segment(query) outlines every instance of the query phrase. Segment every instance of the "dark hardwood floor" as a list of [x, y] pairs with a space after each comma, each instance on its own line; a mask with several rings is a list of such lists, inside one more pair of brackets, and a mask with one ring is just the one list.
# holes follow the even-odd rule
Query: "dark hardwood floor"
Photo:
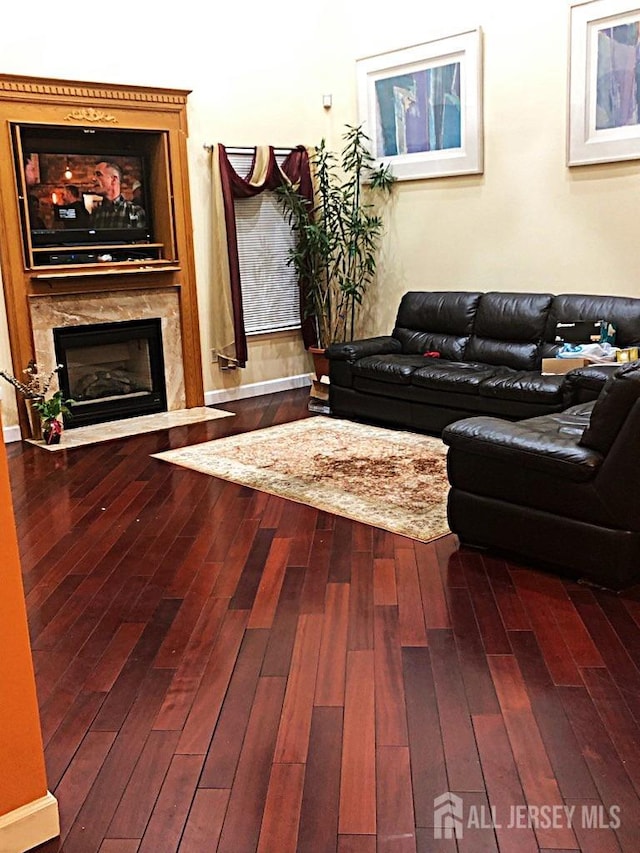
[[[153, 459], [154, 452], [307, 416], [307, 392], [302, 390], [227, 405], [235, 417], [54, 454], [21, 442], [8, 447], [50, 789], [59, 800], [62, 839], [42, 846], [39, 853], [230, 853], [459, 851], [463, 853], [546, 851], [638, 852], [640, 848], [640, 596], [637, 589], [617, 596], [471, 550], [459, 550], [453, 535], [426, 545]], [[451, 820], [461, 813], [462, 838], [435, 838], [434, 799], [448, 791], [457, 796]]]

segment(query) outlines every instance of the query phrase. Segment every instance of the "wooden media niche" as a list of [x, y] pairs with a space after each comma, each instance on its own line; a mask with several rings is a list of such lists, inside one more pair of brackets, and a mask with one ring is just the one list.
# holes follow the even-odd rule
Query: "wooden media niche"
[[[200, 341], [187, 162], [187, 91], [0, 75], [0, 257], [14, 375], [20, 379], [31, 360], [51, 359], [51, 346], [42, 340], [52, 331], [42, 326], [121, 320], [154, 314], [156, 302], [167, 334], [174, 389], [168, 409], [204, 405]], [[122, 196], [142, 207], [142, 215], [124, 230], [111, 224], [94, 227], [90, 206], [102, 200], [93, 192], [94, 170], [98, 162], [116, 162], [122, 174]], [[17, 399], [22, 436], [29, 437], [29, 425], [23, 399]], [[68, 193], [70, 183], [80, 188], [82, 208], [74, 207]]]

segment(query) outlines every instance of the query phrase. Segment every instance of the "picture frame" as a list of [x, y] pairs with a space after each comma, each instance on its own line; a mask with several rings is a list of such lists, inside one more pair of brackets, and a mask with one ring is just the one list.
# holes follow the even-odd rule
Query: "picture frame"
[[411, 180], [483, 173], [482, 40], [480, 27], [405, 48], [358, 59], [356, 63], [359, 121], [370, 140], [370, 148], [377, 165], [388, 165], [397, 180]]
[[640, 90], [635, 77], [640, 78], [640, 6], [634, 6], [626, 0], [590, 0], [590, 2], [575, 3], [570, 6], [570, 36], [567, 165], [572, 166], [640, 159]]

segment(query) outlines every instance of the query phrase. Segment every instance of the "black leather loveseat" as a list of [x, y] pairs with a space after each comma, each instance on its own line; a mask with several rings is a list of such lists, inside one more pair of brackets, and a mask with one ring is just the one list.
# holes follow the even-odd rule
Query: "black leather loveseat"
[[574, 406], [566, 411], [516, 422], [485, 416], [460, 420], [446, 427], [441, 436], [448, 447], [447, 461], [450, 490], [448, 500], [449, 526], [462, 543], [499, 549], [607, 587], [619, 589], [640, 581], [640, 513], [637, 506], [640, 483], [640, 362], [634, 362], [616, 369], [595, 401]]
[[408, 292], [402, 298], [392, 334], [341, 344], [332, 344], [327, 351], [330, 364], [330, 404], [332, 415], [378, 421], [438, 433], [448, 424], [465, 417], [484, 414], [515, 420], [560, 412], [572, 404], [595, 399], [615, 365], [581, 368], [567, 375], [541, 375], [541, 358], [554, 356], [562, 344], [556, 343], [557, 325], [580, 321], [605, 320], [617, 326], [617, 346], [636, 346], [640, 341], [640, 299], [599, 295], [454, 291], [450, 292]]

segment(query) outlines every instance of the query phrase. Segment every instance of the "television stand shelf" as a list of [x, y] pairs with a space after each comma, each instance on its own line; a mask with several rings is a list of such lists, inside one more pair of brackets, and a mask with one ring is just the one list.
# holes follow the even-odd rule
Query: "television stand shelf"
[[54, 247], [50, 246], [32, 249], [33, 261], [33, 268], [50, 267], [72, 267], [78, 265], [91, 265], [107, 263], [125, 263], [129, 262], [148, 263], [167, 260], [163, 257], [164, 247], [163, 243], [134, 243], [130, 244], [114, 244], [74, 245]]
[[92, 277], [92, 278], [106, 276], [140, 274], [150, 273], [179, 272], [181, 269], [179, 265], [169, 264], [165, 262], [149, 262], [143, 266], [129, 267], [123, 266], [118, 268], [98, 269], [67, 270], [58, 272], [46, 272], [34, 274], [32, 280], [42, 281], [53, 280], [62, 280]]

